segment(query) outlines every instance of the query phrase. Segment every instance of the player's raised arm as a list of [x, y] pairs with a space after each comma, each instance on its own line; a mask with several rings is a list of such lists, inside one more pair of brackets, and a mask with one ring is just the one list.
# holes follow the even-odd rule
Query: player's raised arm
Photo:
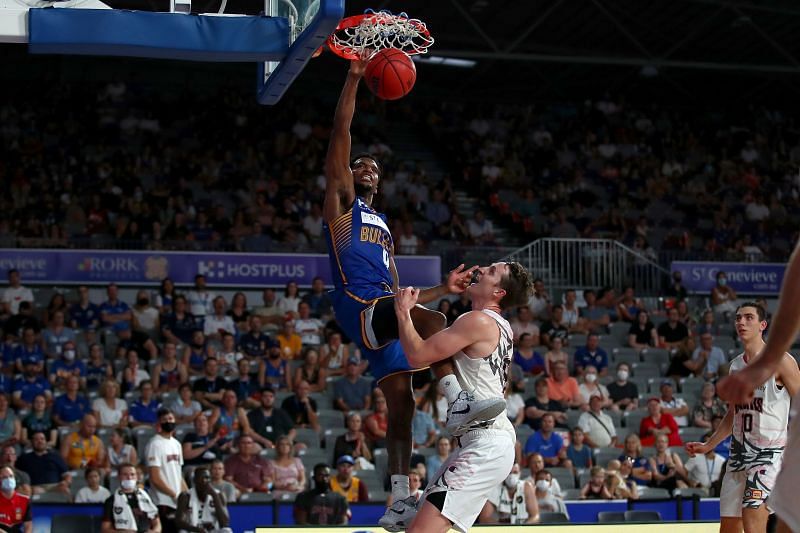
[[356, 60], [352, 62], [336, 108], [325, 165], [326, 185], [326, 191], [323, 209], [323, 216], [326, 221], [331, 221], [340, 215], [342, 211], [342, 205], [352, 203], [355, 196], [353, 175], [350, 166], [351, 138], [350, 129], [355, 109], [357, 90], [366, 66], [367, 60]]

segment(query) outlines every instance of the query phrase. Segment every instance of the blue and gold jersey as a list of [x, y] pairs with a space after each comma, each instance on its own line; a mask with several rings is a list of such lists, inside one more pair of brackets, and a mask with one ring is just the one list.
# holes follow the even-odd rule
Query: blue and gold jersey
[[389, 266], [393, 245], [393, 240], [387, 224], [385, 215], [378, 213], [364, 202], [362, 198], [356, 197], [350, 209], [331, 222], [323, 224], [328, 245], [334, 286], [338, 289], [346, 287], [362, 286], [383, 287], [388, 291], [392, 287], [393, 281]]

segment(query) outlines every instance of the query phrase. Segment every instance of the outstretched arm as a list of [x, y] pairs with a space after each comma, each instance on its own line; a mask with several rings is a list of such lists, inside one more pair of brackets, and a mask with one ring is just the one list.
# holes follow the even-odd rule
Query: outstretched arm
[[350, 68], [336, 108], [325, 165], [326, 185], [326, 190], [323, 208], [323, 216], [326, 222], [332, 221], [341, 214], [341, 205], [351, 203], [355, 196], [352, 172], [350, 168], [351, 142], [350, 129], [355, 108], [357, 90], [366, 66], [367, 60], [357, 60], [351, 62]]
[[733, 403], [745, 403], [752, 399], [754, 389], [766, 382], [771, 376], [777, 373], [784, 357], [800, 329], [800, 308], [797, 304], [800, 299], [800, 241], [790, 259], [785, 273], [778, 310], [771, 324], [767, 343], [760, 356], [751, 364], [721, 381], [718, 387], [718, 392], [721, 397]]
[[478, 267], [477, 265], [465, 270], [465, 265], [461, 264], [450, 272], [445, 283], [426, 289], [419, 290], [418, 303], [425, 304], [440, 298], [449, 294], [459, 294], [465, 290], [470, 283], [474, 272]]

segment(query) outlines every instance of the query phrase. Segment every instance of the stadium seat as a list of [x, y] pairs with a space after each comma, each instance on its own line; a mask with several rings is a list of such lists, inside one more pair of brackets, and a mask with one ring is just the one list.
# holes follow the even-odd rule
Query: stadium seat
[[627, 428], [629, 432], [638, 432], [639, 430], [641, 420], [649, 414], [646, 409], [640, 408], [635, 410], [627, 412], [623, 415], [623, 420], [625, 428]]
[[548, 468], [548, 470], [554, 478], [558, 480], [559, 484], [562, 489], [571, 489], [575, 488], [575, 477], [571, 469], [563, 468], [555, 467], [557, 468]]
[[539, 524], [567, 523], [570, 521], [566, 514], [562, 513], [554, 512], [541, 512], [539, 516], [540, 516]]
[[311, 428], [296, 428], [295, 442], [303, 443], [310, 448], [320, 448], [320, 438], [319, 433], [315, 430]]
[[669, 491], [665, 489], [648, 487], [644, 486], [639, 487], [640, 495], [640, 499], [650, 499], [667, 500], [671, 499]]
[[698, 399], [699, 399], [701, 391], [705, 383], [705, 381], [701, 379], [691, 378], [686, 378], [680, 381], [681, 392], [685, 399], [692, 403]]
[[635, 349], [627, 347], [617, 347], [612, 352], [612, 359], [614, 365], [624, 362], [630, 365], [641, 362], [640, 355]]
[[342, 412], [337, 410], [320, 408], [318, 414], [318, 423], [323, 430], [335, 428], [344, 428], [344, 416]]
[[679, 428], [679, 434], [684, 443], [685, 442], [701, 441], [704, 435], [710, 432], [710, 429], [706, 428], [690, 427]]
[[648, 348], [643, 350], [641, 355], [642, 361], [655, 364], [659, 366], [663, 364], [669, 364], [670, 360], [670, 351], [662, 348]]
[[607, 511], [598, 512], [597, 517], [598, 522], [603, 523], [617, 523], [625, 521], [625, 512]]
[[71, 503], [71, 497], [68, 495], [61, 492], [45, 492], [40, 494], [35, 494], [31, 496], [31, 501], [34, 503]]
[[[632, 324], [625, 322], [613, 322], [608, 327], [610, 334], [610, 336], [617, 340], [617, 341], [620, 346], [624, 346], [627, 344], [629, 331]], [[637, 358], [638, 360], [638, 353]]]
[[657, 522], [662, 520], [660, 513], [657, 511], [635, 510], [625, 511], [624, 516], [626, 522]]
[[657, 364], [648, 362], [641, 362], [639, 363], [634, 363], [632, 366], [632, 372], [634, 376], [638, 377], [653, 378], [655, 379], [660, 378], [661, 374], [660, 368]]
[[311, 393], [308, 395], [317, 402], [317, 406], [318, 410], [327, 409], [333, 409], [333, 401], [332, 396], [325, 391], [322, 392], [315, 393]]
[[609, 447], [607, 448], [600, 448], [596, 449], [594, 457], [594, 461], [596, 465], [601, 466], [605, 468], [608, 464], [608, 462], [614, 459], [618, 459], [621, 454], [622, 456], [622, 450], [618, 448]]
[[575, 488], [573, 489], [566, 489], [562, 490], [564, 500], [579, 500], [580, 498], [581, 489]]
[[530, 435], [534, 433], [534, 430], [527, 424], [523, 423], [515, 428], [516, 432], [517, 438], [522, 444], [524, 446], [526, 441]]
[[326, 428], [324, 431], [324, 446], [327, 451], [332, 455], [334, 448], [337, 437], [346, 433], [347, 429], [343, 427], [339, 428]]
[[261, 492], [253, 492], [251, 493], [243, 493], [239, 498], [238, 502], [243, 503], [271, 503], [274, 499], [273, 494]]
[[679, 488], [674, 490], [673, 495], [675, 497], [690, 498], [696, 496], [703, 498], [708, 497], [708, 490], [704, 488], [699, 487], [697, 488]]

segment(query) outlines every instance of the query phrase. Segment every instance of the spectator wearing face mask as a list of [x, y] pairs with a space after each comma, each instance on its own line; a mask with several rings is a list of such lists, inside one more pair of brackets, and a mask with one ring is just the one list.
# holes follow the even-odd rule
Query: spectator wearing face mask
[[603, 408], [609, 407], [612, 403], [609, 393], [606, 387], [598, 382], [598, 370], [592, 365], [586, 365], [582, 381], [579, 386], [579, 390], [582, 400], [582, 405], [588, 404], [591, 398], [596, 396], [601, 398]]
[[547, 470], [543, 469], [538, 472], [535, 477], [535, 495], [540, 513], [544, 512], [557, 513], [563, 513], [568, 516], [566, 505], [561, 498], [555, 496], [552, 489], [552, 474]]
[[628, 381], [630, 374], [630, 366], [626, 363], [622, 362], [617, 365], [616, 374], [616, 380], [608, 385], [607, 388], [611, 402], [611, 409], [617, 411], [630, 411], [638, 408], [638, 400], [639, 392], [636, 384]]
[[[489, 496], [479, 518], [479, 523], [524, 524], [534, 524], [539, 522], [539, 508], [535, 493], [534, 485], [530, 480], [520, 480], [520, 465], [516, 462], [506, 479]], [[497, 516], [495, 521], [495, 512]]]

